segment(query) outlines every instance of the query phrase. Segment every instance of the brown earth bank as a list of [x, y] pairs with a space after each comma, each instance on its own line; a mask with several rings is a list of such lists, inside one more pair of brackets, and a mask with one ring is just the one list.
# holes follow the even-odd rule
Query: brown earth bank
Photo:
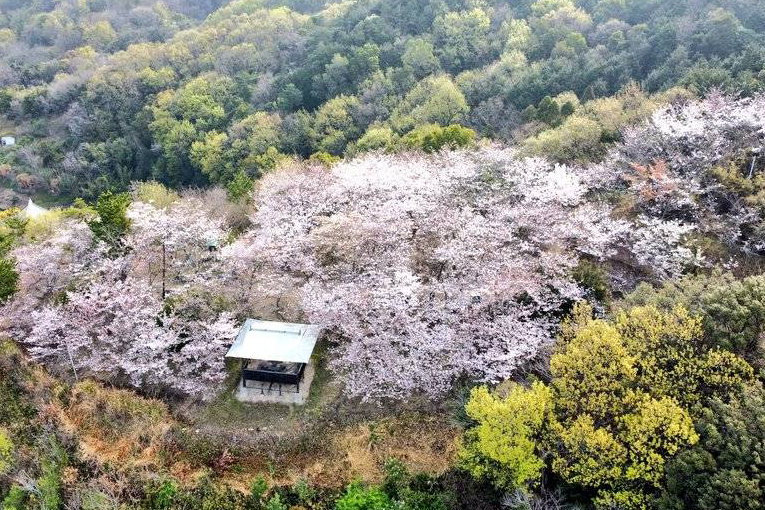
[[273, 485], [290, 485], [300, 480], [309, 480], [314, 486], [338, 489], [352, 481], [379, 482], [383, 479], [383, 465], [390, 457], [402, 461], [411, 471], [439, 475], [453, 467], [459, 430], [438, 408], [413, 407], [392, 415], [388, 409], [346, 401], [325, 370], [321, 369], [309, 403], [302, 407], [240, 404], [231, 397], [230, 385], [211, 403], [168, 403], [90, 380], [69, 383], [53, 377], [40, 367], [28, 361], [12, 343], [6, 341], [0, 354], [5, 370], [0, 378], [19, 387], [21, 399], [34, 404], [36, 421], [68, 438], [83, 463], [97, 471], [103, 468], [113, 474], [142, 478], [171, 477], [184, 486], [207, 476], [247, 493], [254, 479], [260, 475]]

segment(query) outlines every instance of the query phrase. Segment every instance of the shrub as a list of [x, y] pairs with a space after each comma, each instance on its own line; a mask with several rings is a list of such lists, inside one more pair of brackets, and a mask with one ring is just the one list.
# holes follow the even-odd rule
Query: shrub
[[430, 153], [437, 152], [444, 148], [448, 148], [453, 149], [468, 146], [475, 139], [475, 132], [468, 128], [458, 125], [450, 125], [446, 127], [442, 127], [434, 124], [428, 124], [417, 127], [406, 134], [403, 139], [404, 146], [413, 149], [421, 149], [426, 152]]
[[150, 488], [147, 492], [147, 496], [145, 505], [147, 510], [169, 510], [173, 506], [178, 490], [173, 482], [169, 481], [165, 481], [155, 488]]
[[324, 151], [320, 151], [312, 154], [309, 159], [310, 162], [315, 163], [322, 165], [326, 167], [330, 167], [340, 162], [341, 158]]
[[251, 486], [251, 497], [256, 503], [260, 504], [262, 501], [268, 490], [268, 484], [266, 480], [262, 476], [258, 476], [253, 482]]
[[265, 505], [263, 510], [288, 510], [288, 506], [281, 500], [281, 496], [279, 494], [275, 494], [275, 495], [271, 497]]
[[254, 187], [254, 180], [245, 172], [240, 170], [228, 184], [227, 187], [228, 195], [231, 200], [235, 202], [245, 199], [250, 195]]
[[19, 275], [16, 270], [14, 261], [7, 259], [0, 259], [0, 304], [4, 303], [15, 294], [18, 290]]
[[68, 465], [68, 455], [64, 449], [54, 437], [48, 437], [48, 444], [43, 447], [46, 451], [41, 463], [41, 475], [36, 482], [37, 492], [34, 496], [40, 507], [49, 510], [57, 510], [62, 507], [63, 501], [61, 492], [62, 488], [62, 475], [63, 469]]
[[578, 114], [574, 114], [566, 119], [562, 125], [554, 129], [546, 130], [534, 137], [526, 139], [523, 143], [523, 152], [529, 155], [538, 156], [545, 156], [558, 161], [585, 160], [598, 158], [603, 149], [601, 142], [602, 128], [597, 122]]
[[162, 184], [154, 181], [143, 182], [136, 185], [133, 192], [137, 200], [150, 204], [157, 208], [165, 208], [171, 205], [179, 199], [178, 193], [169, 189]]
[[366, 487], [360, 483], [354, 482], [348, 486], [345, 493], [336, 503], [335, 510], [384, 510], [390, 507], [391, 502], [389, 498], [381, 489], [374, 487]]
[[3, 510], [27, 510], [27, 506], [28, 494], [19, 485], [13, 485], [8, 493], [0, 505]]
[[365, 133], [356, 143], [356, 151], [360, 153], [376, 150], [382, 150], [389, 151], [394, 149], [398, 142], [397, 136], [389, 126], [371, 126]]
[[468, 146], [475, 139], [475, 132], [468, 128], [458, 125], [451, 125], [444, 128], [440, 128], [425, 135], [422, 141], [422, 149], [426, 152], [430, 153], [437, 152], [446, 147], [451, 149]]
[[760, 509], [765, 495], [765, 396], [765, 391], [760, 383], [747, 387], [744, 392], [727, 403], [721, 399], [715, 399], [698, 414], [696, 425], [700, 440], [695, 446], [681, 453], [667, 465], [665, 487], [657, 506], [663, 510], [682, 508], [688, 510], [707, 510]]
[[316, 490], [305, 479], [301, 479], [295, 483], [293, 489], [297, 497], [300, 504], [306, 504], [310, 505], [314, 500], [317, 496]]
[[588, 292], [591, 297], [602, 303], [607, 303], [610, 299], [610, 287], [607, 273], [600, 265], [583, 259], [579, 263], [574, 269], [572, 276], [575, 281]]
[[12, 462], [13, 444], [6, 430], [0, 429], [0, 476], [7, 474], [11, 467]]

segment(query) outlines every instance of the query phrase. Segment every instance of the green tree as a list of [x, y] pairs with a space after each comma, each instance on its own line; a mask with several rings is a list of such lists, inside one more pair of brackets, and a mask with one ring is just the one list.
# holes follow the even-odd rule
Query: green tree
[[0, 258], [0, 304], [4, 303], [18, 291], [19, 274], [16, 270], [14, 261]]
[[24, 234], [28, 221], [21, 213], [20, 209], [16, 208], [11, 208], [0, 212], [0, 257], [5, 257], [18, 242]]
[[130, 228], [130, 221], [126, 213], [131, 200], [129, 194], [125, 193], [114, 194], [110, 191], [103, 192], [92, 206], [97, 216], [86, 223], [93, 233], [95, 238], [108, 244], [111, 248], [113, 252], [118, 252], [123, 249], [123, 238]]
[[746, 278], [716, 289], [703, 296], [701, 301], [705, 332], [709, 339], [717, 347], [738, 353], [752, 360], [761, 360], [765, 351], [765, 274]]
[[485, 62], [490, 48], [488, 35], [490, 27], [490, 20], [486, 12], [479, 8], [475, 8], [469, 11], [450, 12], [439, 17], [434, 21], [432, 34], [437, 55], [444, 67], [455, 74], [470, 67], [475, 67]]
[[392, 151], [396, 146], [398, 141], [397, 136], [389, 126], [371, 126], [356, 143], [356, 151], [361, 153], [376, 150]]
[[369, 42], [360, 47], [355, 48], [350, 57], [349, 62], [351, 78], [356, 83], [361, 82], [367, 76], [373, 73], [379, 69], [380, 48], [376, 44]]
[[560, 124], [561, 117], [560, 110], [557, 103], [549, 96], [545, 96], [540, 102], [536, 108], [535, 117], [538, 120], [554, 127]]
[[489, 479], [504, 489], [523, 487], [539, 478], [548, 454], [552, 469], [567, 482], [595, 493], [594, 504], [599, 508], [646, 509], [662, 489], [668, 464], [683, 450], [695, 444], [699, 437], [693, 425], [692, 416], [706, 402], [736, 398], [752, 380], [752, 370], [742, 359], [704, 344], [700, 318], [679, 307], [667, 312], [653, 307], [640, 307], [621, 312], [613, 322], [593, 319], [591, 307], [579, 304], [564, 325], [559, 347], [550, 360], [551, 384], [535, 383], [528, 389], [515, 385], [504, 399], [483, 388], [473, 391], [465, 411], [478, 423], [466, 433], [460, 453], [464, 465], [476, 476]]
[[245, 172], [240, 170], [229, 183], [227, 186], [228, 195], [231, 200], [235, 202], [245, 199], [250, 195], [254, 187], [254, 180]]
[[402, 56], [402, 63], [407, 70], [412, 73], [415, 79], [419, 80], [427, 76], [438, 72], [440, 68], [440, 63], [434, 52], [434, 45], [428, 40], [421, 38], [414, 38], [407, 40], [404, 53]]
[[393, 128], [400, 132], [406, 132], [419, 125], [432, 124], [443, 126], [459, 123], [470, 110], [464, 95], [461, 91], [447, 75], [428, 77], [419, 82], [404, 98], [395, 109], [391, 117]]
[[292, 83], [287, 83], [280, 91], [277, 97], [277, 106], [280, 111], [285, 112], [292, 112], [297, 110], [303, 105], [303, 93]]
[[206, 133], [203, 139], [195, 141], [191, 144], [190, 151], [190, 159], [211, 181], [216, 183], [225, 182], [230, 179], [232, 169], [227, 153], [229, 137], [224, 133], [220, 133], [216, 131], [211, 131]]
[[313, 144], [317, 151], [327, 152], [334, 155], [342, 154], [347, 144], [358, 136], [358, 127], [353, 116], [353, 112], [359, 105], [358, 99], [354, 97], [341, 95], [323, 104], [316, 113], [313, 128]]
[[665, 313], [651, 306], [620, 312], [616, 319], [616, 327], [631, 355], [635, 357], [634, 364], [640, 375], [640, 385], [644, 391], [660, 396], [669, 396], [689, 409], [694, 404], [715, 397], [723, 397], [739, 391], [753, 376], [753, 370], [745, 361], [731, 352], [708, 348], [703, 341], [702, 318], [691, 314], [681, 307]]
[[698, 415], [695, 427], [701, 439], [695, 446], [681, 453], [667, 465], [664, 489], [656, 507], [663, 510], [762, 510], [765, 499], [765, 391], [759, 382], [750, 386], [741, 394], [727, 402], [720, 398], [713, 399]]
[[102, 50], [117, 40], [118, 35], [108, 20], [101, 20], [94, 23], [88, 23], [83, 29], [83, 41], [97, 49]]
[[[640, 357], [629, 351], [630, 345], [620, 333], [624, 326], [613, 326], [602, 321], [588, 319], [574, 329], [574, 335], [550, 361], [555, 412], [558, 422], [553, 424], [555, 441], [552, 466], [564, 479], [596, 491], [596, 507], [645, 508], [653, 493], [660, 488], [666, 462], [684, 447], [694, 444], [697, 439], [689, 412], [660, 391], [653, 395], [642, 390], [644, 374], [638, 365]], [[646, 325], [636, 321], [629, 324], [636, 332]], [[635, 333], [638, 338], [646, 335]]]
[[536, 382], [528, 389], [514, 384], [504, 397], [493, 395], [484, 387], [474, 388], [466, 407], [467, 416], [479, 423], [466, 433], [459, 449], [460, 462], [474, 477], [491, 479], [496, 486], [506, 489], [525, 488], [538, 484], [545, 462], [538, 454], [538, 446], [542, 439], [552, 408], [552, 394], [550, 389], [542, 383]]
[[666, 312], [680, 306], [701, 317], [705, 347], [727, 350], [743, 357], [758, 368], [762, 366], [765, 330], [765, 324], [762, 319], [765, 313], [765, 275], [752, 276], [739, 280], [728, 274], [714, 274], [709, 276], [688, 276], [675, 281], [667, 282], [657, 289], [643, 283], [624, 299], [623, 307], [642, 305], [654, 306]]
[[[203, 142], [203, 146], [197, 145], [197, 160], [203, 159], [203, 155], [209, 152], [215, 153], [219, 140], [207, 139], [209, 131], [221, 134], [234, 113], [241, 107], [242, 101], [236, 92], [236, 85], [232, 79], [214, 74], [205, 74], [192, 80], [178, 90], [160, 92], [147, 111], [152, 117], [148, 124], [151, 134], [161, 150], [160, 156], [154, 165], [154, 174], [159, 181], [173, 185], [199, 183], [204, 182], [202, 175], [192, 161], [191, 154], [195, 142]], [[206, 167], [214, 173], [213, 169], [218, 168], [213, 162]], [[202, 149], [210, 142], [208, 150]], [[216, 160], [211, 155], [211, 162]]]

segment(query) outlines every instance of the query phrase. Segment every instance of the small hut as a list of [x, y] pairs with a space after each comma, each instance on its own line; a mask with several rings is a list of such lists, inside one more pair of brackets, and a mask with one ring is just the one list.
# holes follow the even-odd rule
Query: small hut
[[313, 325], [277, 322], [248, 319], [244, 324], [225, 357], [241, 360], [241, 381], [236, 392], [237, 399], [246, 402], [269, 402], [291, 404], [304, 404], [307, 399], [314, 373], [314, 366], [311, 359], [321, 328]]
[[31, 198], [30, 198], [26, 207], [22, 211], [24, 216], [30, 219], [34, 219], [39, 217], [47, 212], [47, 209], [41, 207], [37, 205], [33, 202]]
[[16, 140], [14, 136], [4, 136], [0, 137], [0, 145], [5, 146], [12, 146], [16, 144]]

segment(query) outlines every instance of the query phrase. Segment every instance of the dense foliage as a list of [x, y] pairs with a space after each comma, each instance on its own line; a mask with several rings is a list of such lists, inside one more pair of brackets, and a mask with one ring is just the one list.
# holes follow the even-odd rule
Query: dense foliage
[[[739, 479], [748, 480], [746, 472], [755, 472], [746, 501], [755, 502], [760, 489], [756, 481], [760, 467], [758, 455], [720, 457], [718, 466], [706, 450], [720, 441], [725, 445], [738, 442], [737, 430], [714, 429], [713, 416], [725, 421], [742, 399], [758, 394], [759, 383], [753, 381], [753, 369], [735, 353], [703, 346], [701, 321], [680, 307], [666, 313], [652, 307], [640, 307], [618, 313], [613, 324], [590, 318], [591, 309], [580, 306], [565, 327], [561, 343], [550, 361], [550, 385], [537, 382], [527, 389], [514, 384], [503, 394], [491, 394], [484, 386], [473, 390], [466, 411], [478, 424], [467, 432], [461, 455], [464, 465], [476, 476], [489, 478], [504, 488], [524, 490], [539, 484], [546, 467], [567, 483], [593, 492], [596, 508], [649, 508], [668, 482], [668, 493], [660, 500], [670, 508], [684, 496], [696, 502], [700, 492], [684, 492], [694, 483], [693, 491], [709, 490], [710, 502], [718, 497], [710, 479], [729, 480], [727, 489], [734, 501], [736, 492], [732, 462], [744, 469]], [[740, 431], [742, 435], [759, 433], [759, 417], [752, 422], [753, 431]], [[704, 434], [703, 447], [694, 446]], [[760, 411], [756, 399], [750, 404]]]
[[285, 155], [352, 154], [372, 149], [393, 150], [419, 144], [427, 150], [432, 147], [421, 131], [461, 123], [483, 137], [523, 141], [526, 151], [562, 160], [600, 158], [624, 125], [640, 120], [679, 92], [649, 98], [632, 84], [654, 94], [680, 86], [697, 95], [718, 87], [753, 94], [763, 88], [765, 17], [761, 0], [715, 1], [571, 0], [506, 2], [501, 0], [368, 0], [340, 3], [299, 0], [249, 0], [192, 2], [39, 0], [32, 2], [6, 1], [0, 4], [0, 38], [4, 47], [0, 60], [0, 110], [10, 121], [4, 129], [20, 138], [17, 147], [3, 152], [2, 179], [21, 190], [93, 197], [109, 187], [126, 188], [132, 180], [153, 178], [167, 184], [229, 183], [240, 171], [254, 178], [274, 167]]

